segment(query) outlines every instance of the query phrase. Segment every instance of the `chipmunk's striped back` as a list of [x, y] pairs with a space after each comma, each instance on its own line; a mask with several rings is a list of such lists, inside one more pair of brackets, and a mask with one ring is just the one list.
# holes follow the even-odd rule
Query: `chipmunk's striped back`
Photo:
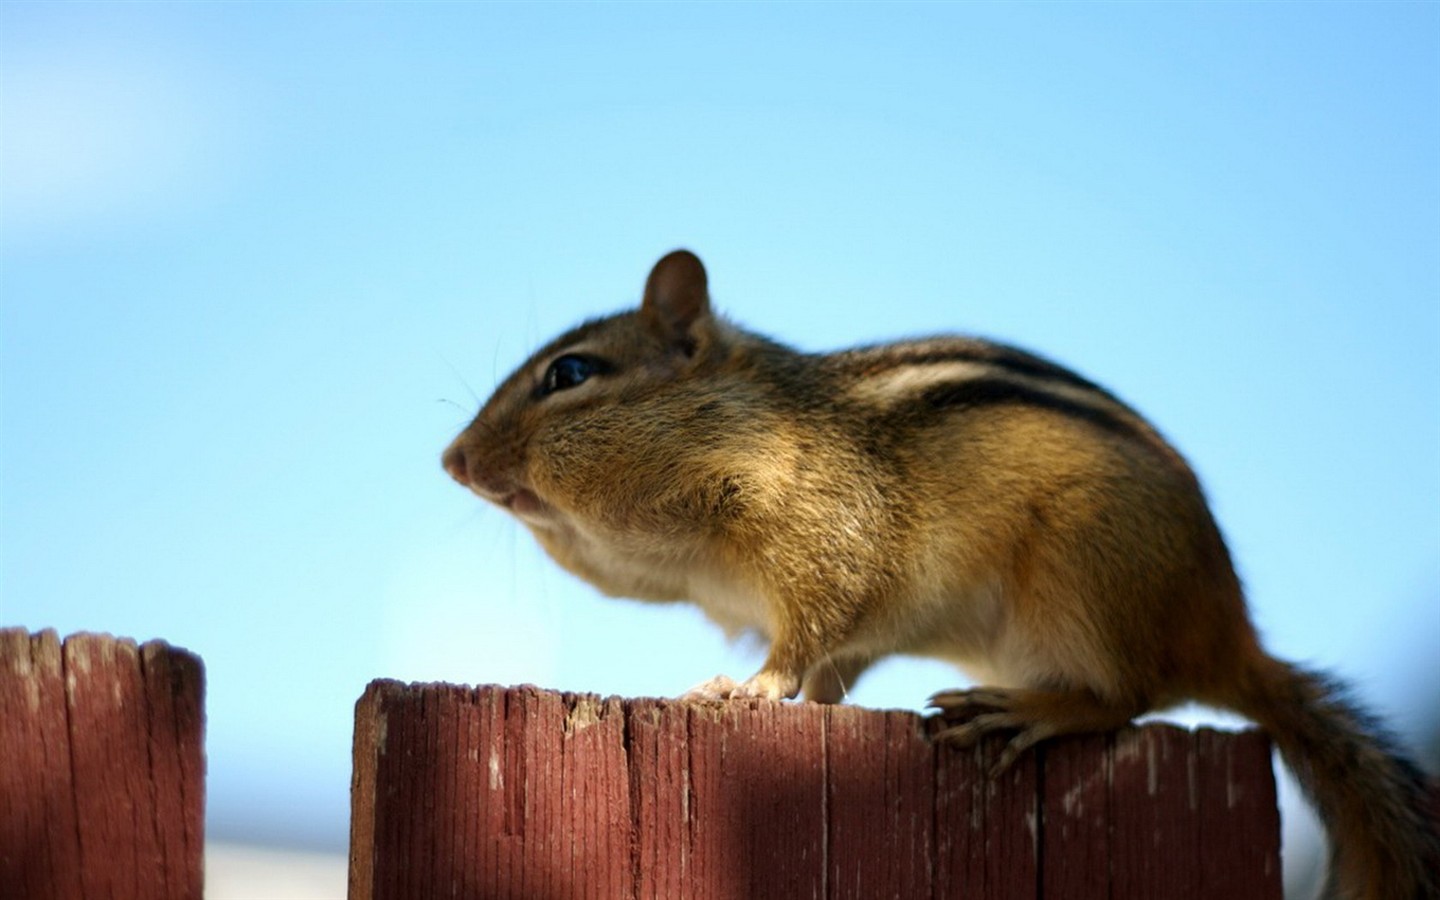
[[1077, 420], [1111, 433], [1144, 444], [1171, 464], [1189, 471], [1182, 458], [1141, 415], [1106, 389], [1067, 368], [1042, 357], [1014, 347], [975, 338], [939, 337], [856, 349], [835, 354], [827, 358], [851, 383], [848, 398], [907, 416], [923, 415], [925, 411], [970, 410], [990, 406], [1027, 406]]

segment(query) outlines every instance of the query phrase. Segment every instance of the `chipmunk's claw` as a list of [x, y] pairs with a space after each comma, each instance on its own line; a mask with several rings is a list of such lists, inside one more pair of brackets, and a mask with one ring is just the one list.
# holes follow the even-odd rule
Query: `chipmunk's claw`
[[1036, 721], [1012, 707], [1013, 696], [1003, 689], [981, 688], [973, 690], [940, 692], [931, 697], [929, 705], [939, 710], [939, 716], [943, 721], [963, 720], [936, 733], [932, 740], [964, 749], [972, 748], [985, 738], [998, 732], [1015, 732], [989, 771], [990, 778], [998, 778], [1008, 770], [1022, 753], [1056, 733], [1044, 721]]
[[943, 718], [959, 717], [976, 712], [1005, 710], [1010, 708], [1012, 696], [1010, 692], [1003, 689], [982, 687], [968, 690], [955, 690], [938, 692], [930, 697], [927, 706], [939, 710]]

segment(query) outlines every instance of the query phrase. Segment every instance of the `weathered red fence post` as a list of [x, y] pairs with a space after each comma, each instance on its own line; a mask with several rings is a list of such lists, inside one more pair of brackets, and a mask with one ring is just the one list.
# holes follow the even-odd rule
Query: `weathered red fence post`
[[53, 630], [31, 635], [21, 629], [0, 629], [0, 898], [22, 900], [106, 897], [115, 900], [199, 900], [203, 891], [203, 669], [199, 658], [157, 640], [141, 645], [106, 635], [76, 634], [61, 642]]
[[451, 897], [532, 900], [639, 898], [1034, 898], [1208, 898], [1280, 898], [1279, 833], [1269, 743], [1258, 731], [1230, 734], [1157, 725], [1046, 744], [995, 781], [984, 775], [999, 748], [991, 743], [966, 753], [930, 745], [916, 714], [800, 704], [633, 701], [519, 688], [411, 685], [377, 680], [357, 703], [350, 882], [351, 900]]

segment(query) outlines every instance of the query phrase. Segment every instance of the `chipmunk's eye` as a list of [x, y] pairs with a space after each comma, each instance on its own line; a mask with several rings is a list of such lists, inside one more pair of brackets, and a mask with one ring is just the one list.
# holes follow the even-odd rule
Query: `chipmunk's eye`
[[548, 368], [544, 376], [541, 391], [542, 395], [548, 395], [557, 391], [575, 387], [589, 379], [592, 375], [599, 374], [607, 370], [608, 366], [595, 358], [572, 354], [568, 354], [555, 359]]

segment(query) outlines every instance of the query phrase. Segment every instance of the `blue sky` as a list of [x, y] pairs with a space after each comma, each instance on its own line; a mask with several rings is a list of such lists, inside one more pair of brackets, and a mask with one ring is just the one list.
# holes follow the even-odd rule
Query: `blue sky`
[[[528, 683], [605, 693], [673, 694], [718, 672], [749, 675], [758, 649], [728, 645], [696, 613], [603, 600], [547, 562], [520, 528], [450, 483], [437, 457], [499, 378], [563, 326], [636, 302], [647, 269], [663, 251], [689, 245], [707, 261], [717, 304], [737, 321], [810, 350], [950, 330], [997, 336], [1060, 358], [1148, 412], [1200, 471], [1249, 588], [1255, 616], [1275, 652], [1338, 670], [1406, 735], [1419, 735], [1436, 706], [1440, 629], [1440, 4], [1259, 4], [30, 4], [0, 4], [0, 624], [162, 637], [202, 654], [208, 669], [211, 835], [344, 847], [352, 704], [370, 678]], [[857, 703], [912, 707], [958, 677], [940, 665], [895, 663], [860, 685]]]

